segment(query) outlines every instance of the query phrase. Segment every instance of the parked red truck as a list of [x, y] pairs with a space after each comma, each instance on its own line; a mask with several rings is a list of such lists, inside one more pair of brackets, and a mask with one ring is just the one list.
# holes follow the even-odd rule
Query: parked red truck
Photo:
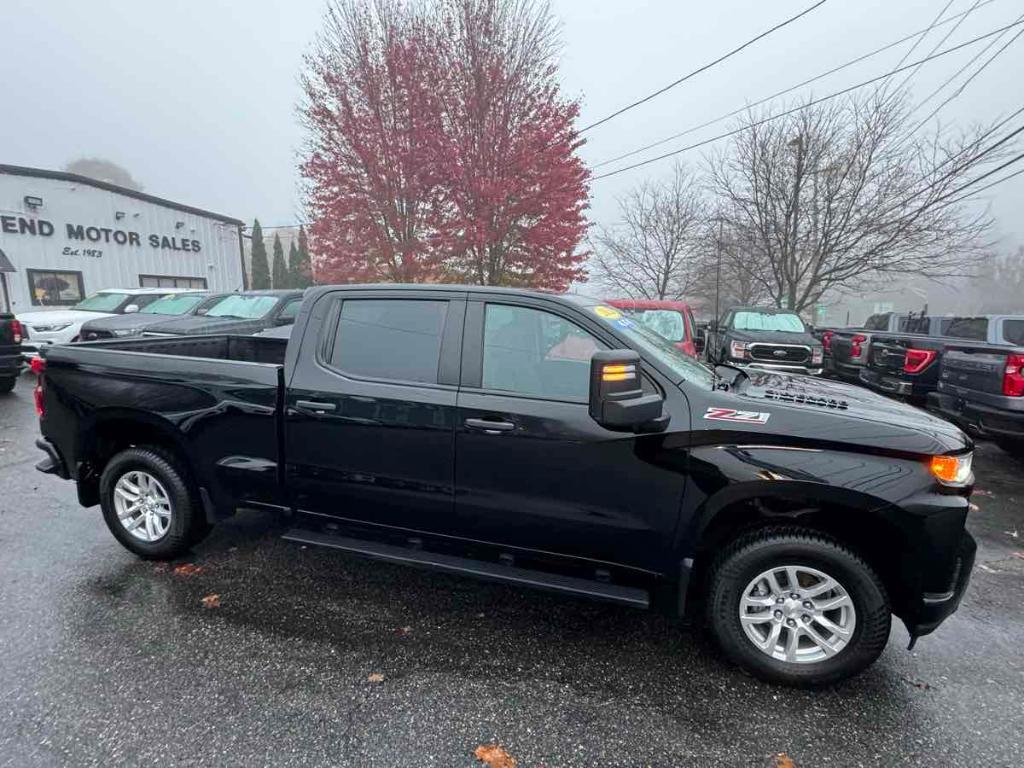
[[674, 344], [677, 348], [693, 356], [698, 355], [695, 343], [696, 328], [692, 310], [686, 302], [670, 300], [652, 300], [610, 299], [607, 303], [629, 314], [634, 320], [651, 329]]

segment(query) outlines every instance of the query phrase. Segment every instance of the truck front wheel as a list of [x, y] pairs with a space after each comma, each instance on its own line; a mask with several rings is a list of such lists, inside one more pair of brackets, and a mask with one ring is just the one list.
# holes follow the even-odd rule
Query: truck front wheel
[[183, 553], [205, 533], [206, 528], [202, 510], [190, 490], [186, 474], [172, 455], [158, 448], [136, 447], [119, 452], [107, 464], [100, 479], [100, 493], [103, 516], [108, 528], [123, 546], [145, 559], [170, 559]]
[[720, 554], [712, 568], [707, 606], [709, 624], [719, 644], [729, 658], [758, 677], [772, 682], [801, 686], [831, 684], [862, 671], [876, 660], [887, 643], [891, 624], [890, 606], [883, 583], [864, 560], [834, 538], [807, 529], [780, 527], [760, 530], [737, 539]]

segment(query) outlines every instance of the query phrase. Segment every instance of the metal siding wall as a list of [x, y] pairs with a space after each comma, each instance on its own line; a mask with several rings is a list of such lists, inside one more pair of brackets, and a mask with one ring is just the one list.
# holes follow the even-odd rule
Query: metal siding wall
[[[0, 233], [0, 246], [18, 271], [7, 275], [13, 311], [24, 312], [42, 308], [32, 306], [26, 269], [50, 269], [82, 272], [86, 295], [105, 288], [136, 288], [141, 274], [206, 278], [209, 289], [215, 291], [239, 291], [243, 285], [237, 226], [135, 199], [131, 197], [85, 185], [56, 180], [0, 174], [0, 214], [49, 221], [55, 226], [53, 236]], [[142, 242], [139, 246], [69, 239], [66, 230], [67, 223], [137, 232]], [[195, 253], [151, 247], [148, 238], [150, 234], [199, 240], [202, 251]], [[65, 247], [102, 250], [102, 256], [66, 255], [62, 253]], [[27, 208], [22, 200], [28, 195], [43, 198], [43, 206], [37, 210]], [[119, 211], [126, 215], [120, 221], [114, 217]], [[176, 222], [183, 222], [182, 228], [176, 228]]]

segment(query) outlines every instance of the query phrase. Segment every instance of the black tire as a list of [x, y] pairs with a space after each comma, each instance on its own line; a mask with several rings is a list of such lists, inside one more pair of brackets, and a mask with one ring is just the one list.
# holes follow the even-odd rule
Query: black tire
[[[107, 464], [100, 479], [100, 495], [103, 517], [110, 531], [123, 546], [144, 559], [171, 559], [183, 554], [209, 531], [201, 505], [188, 480], [188, 475], [173, 455], [161, 449], [153, 447], [135, 447], [117, 453]], [[114, 500], [114, 491], [117, 481], [129, 471], [143, 470], [157, 479], [166, 490], [171, 506], [171, 520], [167, 531], [161, 538], [151, 542], [142, 541], [127, 531], [118, 518]]]
[[[786, 526], [762, 529], [743, 536], [728, 546], [715, 560], [711, 571], [707, 604], [707, 619], [713, 634], [726, 656], [754, 675], [769, 682], [806, 687], [832, 684], [861, 672], [875, 661], [886, 645], [891, 627], [891, 610], [885, 587], [874, 571], [863, 559], [837, 540], [812, 530]], [[746, 635], [740, 621], [740, 601], [744, 590], [758, 575], [771, 568], [785, 565], [797, 565], [816, 569], [834, 578], [843, 586], [853, 602], [856, 622], [848, 644], [834, 656], [813, 663], [795, 663], [776, 659], [759, 649]]]
[[17, 381], [17, 377], [6, 377], [4, 378], [0, 378], [0, 395], [4, 395], [13, 391]]

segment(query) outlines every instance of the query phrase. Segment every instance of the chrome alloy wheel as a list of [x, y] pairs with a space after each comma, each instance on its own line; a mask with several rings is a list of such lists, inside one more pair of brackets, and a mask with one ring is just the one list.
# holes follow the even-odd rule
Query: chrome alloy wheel
[[856, 612], [851, 598], [846, 589], [836, 580], [820, 570], [800, 565], [777, 566], [760, 574], [751, 581], [742, 594], [739, 610], [740, 621], [747, 638], [762, 652], [777, 660], [793, 663], [816, 663], [835, 656], [846, 647], [853, 635], [856, 625]]
[[145, 471], [131, 470], [120, 477], [115, 485], [114, 492], [115, 509], [121, 525], [134, 537], [144, 542], [154, 542], [166, 535], [171, 523], [172, 507], [167, 491], [155, 477]]

